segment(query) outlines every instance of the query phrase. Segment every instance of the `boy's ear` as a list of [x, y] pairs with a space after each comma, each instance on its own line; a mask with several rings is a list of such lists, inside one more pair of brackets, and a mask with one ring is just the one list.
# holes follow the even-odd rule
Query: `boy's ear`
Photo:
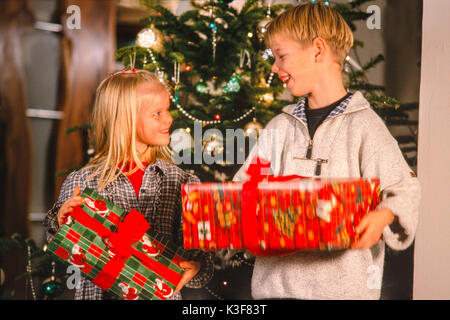
[[315, 62], [322, 62], [323, 60], [325, 50], [327, 45], [324, 39], [320, 37], [316, 37], [313, 41], [313, 49]]

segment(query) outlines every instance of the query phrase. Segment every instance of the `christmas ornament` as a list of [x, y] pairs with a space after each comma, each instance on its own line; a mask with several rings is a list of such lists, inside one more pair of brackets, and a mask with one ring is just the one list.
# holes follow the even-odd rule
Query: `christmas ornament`
[[352, 57], [348, 56], [345, 59], [346, 63], [347, 62], [354, 68], [358, 71], [361, 71], [362, 69], [362, 68]]
[[[240, 63], [239, 65], [241, 70], [243, 68], [245, 60], [247, 60], [246, 65], [250, 70], [251, 66], [251, 61], [250, 54], [247, 49], [241, 49], [240, 56]], [[242, 70], [238, 71], [241, 72], [242, 72]]]
[[274, 98], [272, 93], [269, 92], [262, 95], [262, 104], [268, 107], [273, 102]]
[[199, 93], [204, 94], [208, 92], [208, 87], [206, 83], [201, 80], [200, 81], [195, 87], [196, 91]]
[[213, 57], [213, 61], [215, 61], [216, 50], [217, 38], [216, 40], [217, 27], [215, 23], [216, 16], [215, 15], [213, 9], [213, 7], [210, 7], [209, 13], [210, 17], [210, 21], [211, 21], [209, 25], [210, 28], [212, 33], [212, 41]]
[[59, 296], [62, 292], [62, 285], [61, 280], [52, 275], [51, 277], [44, 280], [42, 284], [42, 289], [43, 293], [45, 296], [53, 298]]
[[244, 126], [244, 135], [247, 137], [253, 136], [254, 137], [259, 137], [263, 129], [263, 125], [256, 121], [256, 118], [253, 118], [253, 121], [249, 123]]
[[176, 61], [174, 63], [174, 71], [173, 75], [172, 80], [174, 83], [174, 94], [175, 98], [174, 102], [176, 106], [178, 103], [179, 81], [180, 83], [180, 63]]
[[[61, 280], [56, 277], [56, 264], [54, 260], [52, 260], [52, 272], [50, 277], [46, 279], [42, 282], [42, 290], [43, 294], [47, 297], [52, 298], [59, 296], [62, 292], [62, 284]], [[47, 245], [45, 245], [44, 249], [43, 247], [44, 252], [47, 251]]]
[[223, 93], [237, 92], [240, 90], [240, 86], [241, 76], [238, 74], [234, 73], [228, 82], [223, 89]]
[[145, 28], [138, 33], [136, 39], [136, 44], [141, 47], [146, 48], [151, 48], [156, 42], [156, 35], [152, 28]]
[[148, 49], [152, 48], [154, 50], [160, 52], [163, 48], [163, 37], [160, 31], [153, 27], [147, 27], [142, 30], [137, 34], [136, 39], [136, 45], [140, 47]]

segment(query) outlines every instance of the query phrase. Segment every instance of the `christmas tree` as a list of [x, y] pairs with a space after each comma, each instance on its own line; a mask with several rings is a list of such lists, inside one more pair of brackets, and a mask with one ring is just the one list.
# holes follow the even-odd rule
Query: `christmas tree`
[[[174, 119], [171, 145], [176, 163], [184, 169], [193, 171], [202, 181], [229, 181], [242, 163], [261, 130], [284, 106], [298, 101], [285, 92], [283, 84], [271, 71], [273, 56], [264, 43], [265, 25], [277, 14], [291, 5], [287, 4], [270, 5], [271, 1], [247, 0], [239, 11], [230, 5], [230, 1], [190, 1], [192, 9], [178, 16], [153, 1], [140, 1], [155, 13], [143, 21], [148, 26], [136, 35], [136, 45], [120, 48], [115, 55], [125, 66], [145, 69], [155, 72], [171, 91], [171, 97], [175, 107], [171, 112]], [[406, 111], [417, 106], [403, 106], [396, 99], [385, 95], [383, 86], [370, 84], [367, 79], [367, 72], [385, 58], [380, 55], [361, 65], [349, 56], [343, 70], [344, 82], [349, 91], [361, 90], [377, 113], [389, 124], [417, 125], [409, 120]], [[356, 29], [354, 22], [368, 18], [370, 14], [360, 10], [360, 6], [369, 0], [357, 0], [346, 3], [324, 3], [332, 6], [342, 14], [352, 30]], [[363, 46], [362, 41], [355, 40], [353, 52], [357, 57], [357, 49]], [[402, 141], [410, 141], [412, 137], [401, 137]], [[413, 166], [414, 159], [408, 159]], [[245, 138], [245, 143], [237, 143]]]

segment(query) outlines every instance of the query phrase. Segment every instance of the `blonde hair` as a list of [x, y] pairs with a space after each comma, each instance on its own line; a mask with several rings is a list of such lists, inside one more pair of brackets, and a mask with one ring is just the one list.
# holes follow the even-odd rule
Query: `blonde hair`
[[330, 47], [337, 61], [342, 68], [345, 59], [353, 45], [353, 35], [351, 29], [340, 14], [329, 6], [319, 2], [314, 4], [310, 3], [299, 5], [286, 10], [269, 23], [265, 35], [265, 42], [267, 46], [270, 46], [275, 36], [279, 34], [283, 34], [289, 36], [294, 40], [298, 41], [305, 47], [311, 45], [315, 38], [320, 37], [324, 39]]
[[[95, 102], [91, 118], [92, 129], [91, 134], [95, 155], [85, 167], [93, 169], [90, 178], [99, 177], [98, 189], [101, 190], [119, 176], [121, 172], [130, 161], [135, 161], [136, 167], [130, 174], [141, 168], [145, 168], [140, 159], [148, 159], [151, 164], [158, 158], [172, 162], [169, 146], [149, 146], [140, 156], [136, 149], [136, 125], [142, 102], [144, 98], [140, 91], [145, 86], [161, 86], [166, 91], [156, 75], [144, 70], [138, 70], [134, 72], [120, 72], [102, 81], [96, 92]], [[158, 89], [153, 92], [162, 92]]]

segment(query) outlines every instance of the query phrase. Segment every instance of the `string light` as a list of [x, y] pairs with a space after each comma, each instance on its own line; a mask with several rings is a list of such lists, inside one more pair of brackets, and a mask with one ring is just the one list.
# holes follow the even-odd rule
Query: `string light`
[[[200, 122], [203, 126], [222, 123], [222, 120], [219, 119], [206, 121], [199, 119], [191, 115], [181, 106], [177, 103], [171, 93], [169, 93], [171, 99], [174, 103], [177, 109], [185, 116], [191, 120], [195, 122]], [[253, 106], [252, 108], [245, 113], [239, 117], [234, 119], [228, 120], [232, 122], [237, 122], [241, 121], [249, 116], [252, 112], [256, 111], [256, 106]], [[274, 74], [275, 73], [271, 72], [266, 83], [266, 88], [270, 87], [273, 79]]]

